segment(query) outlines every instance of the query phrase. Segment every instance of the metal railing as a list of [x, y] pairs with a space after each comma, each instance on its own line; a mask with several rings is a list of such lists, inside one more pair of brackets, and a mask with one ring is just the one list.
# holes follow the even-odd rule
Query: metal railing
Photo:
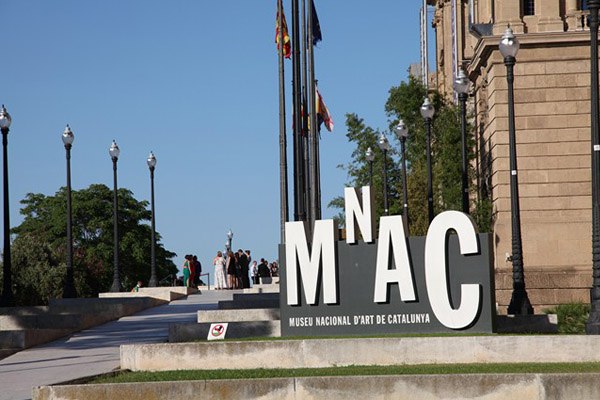
[[162, 279], [158, 282], [158, 286], [170, 286], [176, 286], [177, 277], [175, 275], [171, 274], [170, 274], [169, 275]]
[[207, 276], [207, 289], [210, 290], [210, 277], [209, 273], [204, 273], [206, 274], [200, 274], [199, 277], [201, 278], [203, 276]]

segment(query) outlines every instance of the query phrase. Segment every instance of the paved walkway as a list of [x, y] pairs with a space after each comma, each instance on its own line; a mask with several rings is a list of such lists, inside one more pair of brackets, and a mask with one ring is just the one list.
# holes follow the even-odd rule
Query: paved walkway
[[53, 342], [19, 352], [0, 361], [0, 400], [22, 400], [32, 398], [32, 387], [57, 383], [97, 374], [109, 372], [119, 367], [119, 345], [131, 343], [154, 343], [167, 341], [169, 324], [181, 322], [196, 322], [198, 309], [216, 309], [218, 300], [231, 300], [234, 291], [203, 291], [202, 294], [189, 295], [186, 299], [173, 301], [168, 304], [146, 310], [140, 313], [101, 325]]

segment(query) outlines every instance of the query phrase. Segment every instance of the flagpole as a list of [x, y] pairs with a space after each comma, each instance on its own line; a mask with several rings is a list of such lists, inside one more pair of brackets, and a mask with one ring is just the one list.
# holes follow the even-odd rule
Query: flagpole
[[278, 7], [279, 45], [278, 57], [279, 79], [279, 135], [280, 157], [280, 225], [281, 235], [280, 244], [285, 243], [285, 222], [287, 222], [289, 217], [288, 204], [287, 158], [286, 122], [285, 103], [285, 81], [284, 58], [283, 6], [282, 0], [278, 0]]
[[318, 143], [317, 130], [318, 130], [316, 114], [316, 104], [315, 73], [314, 51], [313, 22], [314, 18], [313, 11], [313, 5], [311, 0], [311, 6], [309, 7], [308, 28], [308, 38], [307, 42], [308, 48], [310, 77], [309, 75], [310, 99], [310, 142], [311, 146], [310, 153], [310, 162], [311, 182], [312, 186], [311, 197], [312, 208], [310, 209], [311, 213], [311, 221], [313, 222], [320, 218], [320, 195], [318, 186], [320, 183], [318, 167]]
[[311, 184], [313, 184], [311, 170], [311, 159], [312, 155], [310, 154], [311, 140], [308, 127], [309, 111], [310, 110], [308, 92], [309, 83], [307, 59], [307, 44], [309, 33], [307, 27], [306, 8], [306, 0], [302, 0], [301, 4], [302, 8], [302, 83], [302, 101], [304, 113], [302, 113], [303, 131], [302, 140], [303, 144], [304, 178], [304, 189], [306, 209], [306, 215], [308, 222], [308, 229], [311, 230], [314, 222], [312, 210], [312, 195]]
[[304, 221], [306, 218], [305, 212], [304, 191], [303, 150], [301, 132], [302, 128], [301, 107], [301, 87], [300, 64], [300, 49], [299, 42], [300, 38], [299, 31], [299, 11], [298, 0], [292, 0], [292, 51], [293, 73], [293, 96], [294, 118], [294, 181], [295, 221]]

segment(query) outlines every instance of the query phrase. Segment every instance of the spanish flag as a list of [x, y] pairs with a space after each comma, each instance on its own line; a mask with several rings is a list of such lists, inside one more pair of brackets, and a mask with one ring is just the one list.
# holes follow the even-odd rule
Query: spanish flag
[[318, 124], [317, 125], [320, 132], [320, 127], [323, 122], [330, 133], [334, 127], [334, 122], [324, 101], [317, 88], [316, 91], [316, 102], [317, 120]]
[[[284, 12], [282, 7], [282, 15], [283, 37], [283, 54], [285, 58], [290, 59], [291, 55], [291, 46], [290, 37], [288, 33], [287, 25]], [[280, 50], [280, 36], [279, 17], [279, 13], [277, 13], [276, 22], [276, 36], [275, 41], [277, 44], [277, 49]]]

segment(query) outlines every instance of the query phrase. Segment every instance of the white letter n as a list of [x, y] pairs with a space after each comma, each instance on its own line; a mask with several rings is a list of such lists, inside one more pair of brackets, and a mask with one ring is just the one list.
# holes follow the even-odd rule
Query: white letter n
[[363, 186], [361, 189], [363, 198], [359, 200], [357, 188], [349, 188], [347, 186], [344, 190], [345, 198], [346, 235], [346, 243], [351, 244], [356, 243], [356, 228], [360, 229], [364, 242], [369, 243], [373, 241], [374, 233], [374, 222], [375, 214], [372, 205], [372, 195], [370, 186]]

